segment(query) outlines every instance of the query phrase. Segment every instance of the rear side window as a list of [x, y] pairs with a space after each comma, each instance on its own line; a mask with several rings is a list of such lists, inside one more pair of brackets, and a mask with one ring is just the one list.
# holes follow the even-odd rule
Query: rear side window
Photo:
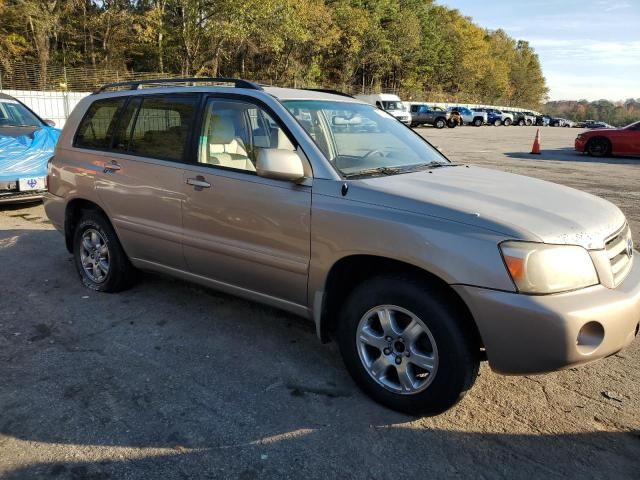
[[118, 139], [117, 146], [131, 153], [142, 156], [170, 160], [182, 160], [197, 107], [198, 97], [194, 96], [160, 96], [156, 97], [143, 97], [141, 104], [134, 118], [126, 119], [128, 129], [123, 129], [125, 137], [122, 142]]
[[125, 102], [124, 98], [109, 99], [99, 100], [93, 103], [89, 108], [81, 122], [78, 129], [75, 140], [75, 147], [95, 149], [109, 149], [111, 142], [117, 113]]

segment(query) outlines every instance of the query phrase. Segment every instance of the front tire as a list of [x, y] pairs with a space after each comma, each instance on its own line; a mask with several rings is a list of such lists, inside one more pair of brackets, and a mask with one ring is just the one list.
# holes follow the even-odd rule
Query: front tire
[[357, 385], [374, 400], [394, 410], [414, 415], [438, 415], [455, 405], [473, 385], [479, 369], [479, 347], [472, 329], [465, 321], [465, 311], [438, 288], [416, 279], [402, 276], [382, 276], [367, 281], [355, 288], [348, 298], [342, 310], [338, 330], [338, 339], [341, 353], [347, 369]]
[[504, 123], [505, 126], [510, 126], [512, 124], [512, 120], [510, 118], [506, 118], [508, 119], [505, 119], [503, 123]]
[[456, 128], [457, 125], [458, 127], [458, 122], [454, 120], [449, 120], [447, 123], [448, 128]]
[[445, 119], [441, 118], [437, 118], [434, 124], [435, 128], [439, 129], [443, 129], [446, 125], [446, 123]]
[[525, 124], [525, 120], [522, 119], [518, 121], [518, 125], [520, 126], [524, 126]]
[[605, 156], [610, 155], [612, 149], [610, 141], [605, 138], [600, 137], [596, 137], [589, 140], [587, 144], [585, 149], [587, 153], [591, 156], [596, 157], [601, 157]]
[[500, 126], [502, 125], [502, 121], [500, 119], [496, 119], [494, 122], [494, 126]]
[[121, 245], [113, 228], [104, 215], [89, 210], [83, 214], [74, 231], [73, 250], [76, 268], [81, 278], [83, 285], [92, 290], [103, 292], [116, 292], [124, 290], [129, 287], [134, 273], [133, 268]]
[[481, 118], [477, 118], [473, 120], [473, 125], [477, 127], [481, 127], [483, 124], [483, 120]]

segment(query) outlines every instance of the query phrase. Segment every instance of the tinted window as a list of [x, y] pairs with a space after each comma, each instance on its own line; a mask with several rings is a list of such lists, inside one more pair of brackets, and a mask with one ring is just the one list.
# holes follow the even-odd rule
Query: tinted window
[[125, 101], [123, 98], [99, 100], [91, 105], [80, 124], [76, 135], [75, 144], [78, 147], [97, 149], [106, 149], [110, 147], [116, 116], [116, 112], [121, 108]]
[[142, 101], [138, 96], [130, 99], [126, 106], [119, 116], [119, 118], [115, 128], [113, 147], [114, 150], [120, 150], [125, 151], [128, 149], [133, 129], [133, 125], [139, 108]]
[[[124, 118], [118, 132], [123, 134], [122, 140], [118, 139], [118, 147], [132, 153], [143, 156], [171, 160], [183, 160], [188, 134], [191, 128], [195, 111], [197, 107], [198, 96], [154, 96], [152, 97], [142, 97], [141, 104], [133, 121], [133, 115], [135, 105], [127, 109], [130, 119]], [[131, 125], [134, 120], [135, 124]]]

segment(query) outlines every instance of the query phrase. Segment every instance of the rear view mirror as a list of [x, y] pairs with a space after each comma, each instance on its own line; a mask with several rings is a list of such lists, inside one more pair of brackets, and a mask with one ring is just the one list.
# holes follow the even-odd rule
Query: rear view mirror
[[45, 119], [44, 122], [46, 124], [51, 127], [55, 127], [56, 125], [55, 121], [49, 119]]
[[280, 180], [286, 180], [296, 182], [305, 178], [303, 163], [297, 152], [283, 149], [260, 149], [256, 163], [256, 171], [258, 176]]

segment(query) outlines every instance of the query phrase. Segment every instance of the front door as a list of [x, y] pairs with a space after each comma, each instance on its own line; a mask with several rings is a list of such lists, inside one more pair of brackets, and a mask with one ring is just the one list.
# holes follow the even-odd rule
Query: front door
[[184, 239], [184, 253], [188, 270], [192, 273], [230, 287], [270, 297], [302, 306], [306, 306], [307, 280], [310, 252], [311, 187], [260, 177], [256, 173], [257, 152], [262, 148], [295, 149], [294, 144], [274, 118], [266, 109], [247, 100], [221, 97], [212, 97], [207, 101], [199, 137], [197, 157], [185, 168], [184, 177], [185, 201], [183, 213]]

